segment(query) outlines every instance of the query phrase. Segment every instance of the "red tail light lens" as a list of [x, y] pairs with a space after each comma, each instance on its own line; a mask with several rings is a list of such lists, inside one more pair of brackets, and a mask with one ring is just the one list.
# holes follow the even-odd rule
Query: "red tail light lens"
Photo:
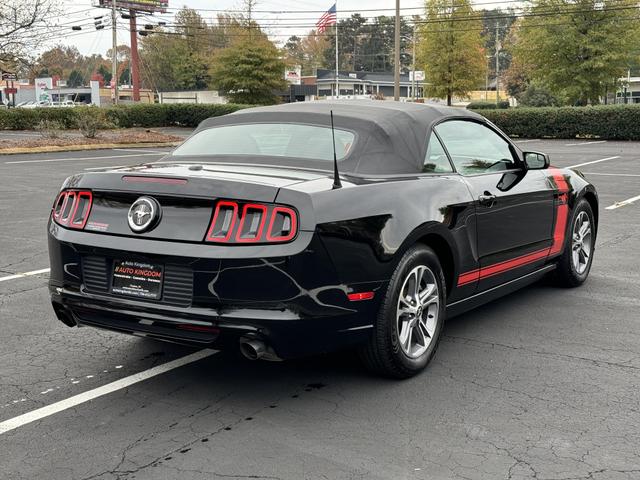
[[298, 224], [297, 212], [292, 208], [283, 206], [252, 203], [242, 203], [224, 200], [217, 203], [205, 240], [206, 242], [240, 244], [269, 243], [283, 243], [293, 240], [297, 234]]
[[53, 220], [60, 225], [75, 229], [84, 229], [92, 206], [92, 195], [91, 191], [65, 190], [60, 193], [55, 202], [53, 207], [52, 214]]
[[214, 215], [205, 241], [225, 243], [228, 242], [231, 238], [237, 217], [238, 207], [237, 203], [233, 202], [222, 201], [217, 204]]
[[277, 206], [273, 209], [267, 233], [267, 241], [272, 242], [286, 242], [292, 240], [295, 236], [297, 232], [297, 216], [295, 211], [288, 207]]
[[246, 204], [243, 208], [239, 227], [236, 236], [236, 242], [243, 243], [255, 243], [261, 240], [266, 220], [267, 210], [266, 206], [258, 204]]

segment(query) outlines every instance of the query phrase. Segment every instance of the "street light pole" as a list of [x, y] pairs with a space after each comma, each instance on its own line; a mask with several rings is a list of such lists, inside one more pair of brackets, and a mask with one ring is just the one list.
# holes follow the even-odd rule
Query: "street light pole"
[[395, 54], [394, 97], [394, 101], [399, 101], [400, 97], [400, 0], [396, 0], [396, 6], [395, 29]]

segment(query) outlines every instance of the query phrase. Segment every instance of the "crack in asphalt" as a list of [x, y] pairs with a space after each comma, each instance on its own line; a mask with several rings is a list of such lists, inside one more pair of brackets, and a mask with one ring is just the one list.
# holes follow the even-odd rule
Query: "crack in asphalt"
[[497, 342], [486, 341], [457, 336], [447, 335], [443, 335], [443, 340], [449, 339], [453, 343], [459, 343], [471, 345], [476, 345], [489, 346], [493, 348], [497, 347], [512, 350], [521, 350], [530, 354], [548, 357], [554, 357], [562, 359], [573, 360], [590, 363], [599, 367], [610, 367], [640, 371], [640, 367], [632, 365], [628, 365], [623, 363], [613, 362], [574, 355], [565, 354], [554, 352], [542, 351], [533, 349], [526, 346], [517, 346], [505, 344]]

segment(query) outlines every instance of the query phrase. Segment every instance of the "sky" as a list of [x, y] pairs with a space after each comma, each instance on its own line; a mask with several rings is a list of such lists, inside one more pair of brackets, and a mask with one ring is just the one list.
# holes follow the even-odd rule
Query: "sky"
[[[60, 0], [63, 14], [53, 22], [57, 25], [53, 34], [43, 41], [41, 49], [45, 50], [58, 43], [76, 46], [83, 55], [98, 53], [104, 54], [112, 45], [112, 35], [110, 26], [98, 31], [93, 25], [94, 17], [102, 15], [110, 16], [110, 10], [93, 7], [97, 0]], [[331, 7], [333, 0], [258, 0], [254, 17], [264, 28], [274, 41], [283, 44], [290, 35], [306, 33], [322, 14], [321, 12]], [[162, 20], [170, 22], [175, 10], [185, 6], [196, 9], [207, 19], [214, 18], [218, 12], [206, 10], [237, 10], [242, 8], [242, 2], [238, 0], [169, 0], [170, 13], [161, 15], [157, 14], [139, 21], [139, 23], [156, 23]], [[395, 15], [395, 0], [338, 0], [338, 18], [346, 18], [359, 11], [365, 17], [383, 15]], [[422, 13], [425, 0], [401, 0], [402, 15], [410, 15]], [[128, 28], [128, 20], [119, 19], [118, 44], [129, 44], [129, 36], [125, 28]], [[70, 30], [74, 25], [83, 27], [81, 32]], [[301, 13], [270, 13], [277, 11], [295, 11]], [[370, 11], [374, 9], [387, 9], [378, 11]]]

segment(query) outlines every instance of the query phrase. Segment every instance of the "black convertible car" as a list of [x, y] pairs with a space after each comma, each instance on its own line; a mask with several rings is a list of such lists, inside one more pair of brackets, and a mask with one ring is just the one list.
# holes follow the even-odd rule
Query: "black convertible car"
[[248, 359], [283, 359], [348, 347], [358, 348], [365, 363], [373, 370], [394, 377], [409, 377], [424, 368], [434, 354], [446, 316], [455, 315], [526, 285], [552, 271], [562, 286], [579, 286], [588, 276], [594, 252], [598, 215], [597, 191], [579, 172], [550, 167], [546, 154], [522, 151], [484, 117], [464, 110], [387, 102], [315, 102], [249, 109], [204, 121], [184, 143], [159, 162], [69, 176], [54, 203], [48, 228], [51, 269], [50, 292], [56, 316], [69, 327], [86, 325], [184, 343], [239, 349]]

